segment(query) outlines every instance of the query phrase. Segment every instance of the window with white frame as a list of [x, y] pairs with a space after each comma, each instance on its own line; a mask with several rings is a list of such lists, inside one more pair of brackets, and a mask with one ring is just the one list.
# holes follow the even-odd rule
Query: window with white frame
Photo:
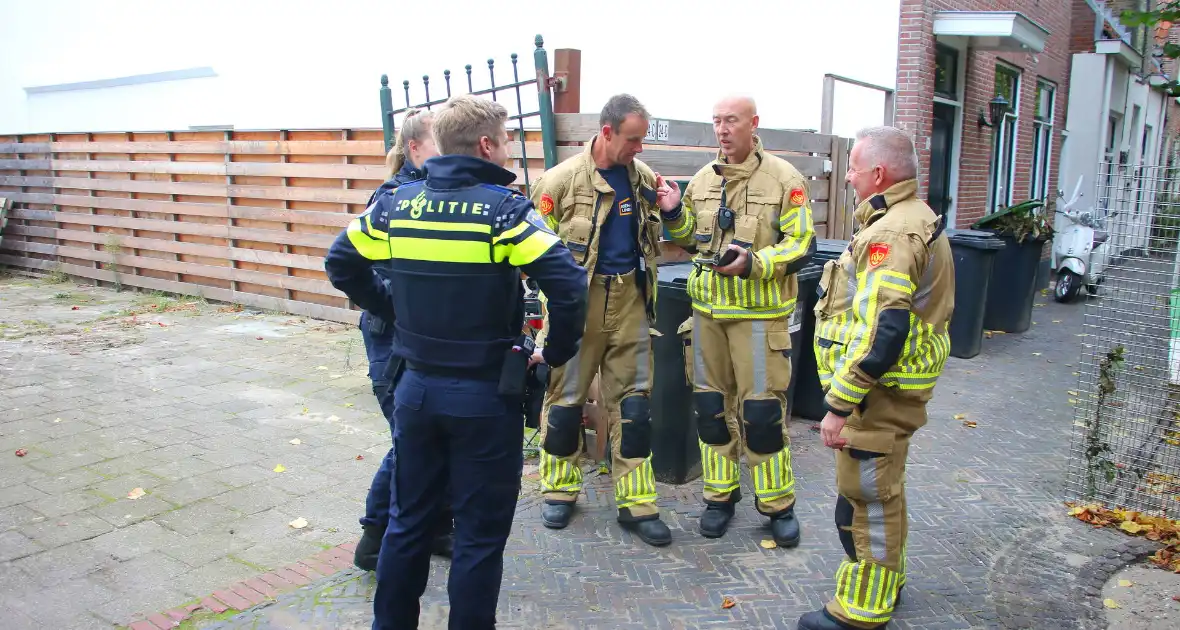
[[996, 122], [996, 132], [991, 163], [991, 177], [989, 211], [996, 212], [1012, 204], [1013, 200], [1013, 185], [1015, 176], [1016, 144], [1020, 104], [1020, 70], [1002, 63], [996, 66], [994, 95], [1003, 97], [1009, 103], [1007, 111], [1001, 121]]
[[1044, 200], [1048, 197], [1052, 149], [1054, 132], [1054, 116], [1056, 87], [1053, 83], [1038, 78], [1036, 90], [1036, 102], [1033, 125], [1033, 157], [1029, 199]]

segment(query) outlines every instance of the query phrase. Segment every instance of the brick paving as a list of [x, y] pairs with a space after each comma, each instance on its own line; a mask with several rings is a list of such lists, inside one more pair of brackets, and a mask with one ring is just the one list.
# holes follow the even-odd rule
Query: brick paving
[[[910, 575], [904, 599], [890, 627], [916, 629], [989, 628], [1105, 628], [1100, 595], [1103, 583], [1114, 570], [1154, 550], [1152, 545], [1111, 532], [1091, 529], [1065, 516], [1060, 496], [1072, 421], [1068, 390], [1075, 389], [1082, 305], [1058, 305], [1041, 296], [1030, 332], [987, 339], [983, 354], [969, 360], [951, 359], [930, 409], [930, 421], [911, 447], [908, 469]], [[842, 553], [831, 521], [834, 501], [832, 460], [810, 422], [797, 420], [791, 428], [803, 542], [796, 550], [764, 549], [758, 544], [770, 536], [749, 501], [744, 501], [726, 538], [706, 541], [694, 532], [700, 509], [697, 484], [661, 488], [661, 504], [676, 538], [670, 547], [652, 550], [614, 525], [609, 482], [593, 477], [581, 511], [568, 529], [555, 532], [541, 527], [534, 480], [527, 480], [507, 554], [499, 618], [502, 628], [794, 628], [798, 615], [821, 606], [832, 590], [832, 575]], [[210, 626], [211, 630], [369, 628], [374, 576], [352, 569], [279, 597], [277, 601]], [[422, 628], [446, 628], [445, 561], [436, 560], [423, 604]], [[725, 596], [738, 602], [730, 609], [721, 608]], [[954, 417], [976, 421], [974, 429]]]
[[[218, 630], [370, 627], [373, 576], [345, 566], [369, 479], [389, 438], [368, 389], [359, 335], [343, 326], [147, 296], [11, 278], [0, 281], [0, 599], [7, 628], [161, 628], [176, 622]], [[1139, 540], [1090, 528], [1066, 517], [1059, 498], [1072, 421], [1068, 390], [1075, 389], [1082, 305], [1061, 306], [1040, 297], [1030, 332], [986, 339], [984, 353], [970, 360], [951, 360], [930, 409], [930, 424], [916, 436], [908, 464], [910, 577], [892, 628], [1104, 628], [1100, 593], [1107, 575], [1152, 549]], [[770, 535], [747, 499], [725, 538], [707, 541], [696, 534], [699, 482], [661, 488], [661, 503], [676, 540], [668, 548], [650, 549], [614, 524], [609, 481], [593, 475], [571, 527], [557, 532], [540, 527], [535, 475], [528, 477], [508, 550], [500, 611], [500, 628], [794, 628], [795, 618], [827, 600], [841, 551], [831, 520], [834, 501], [831, 455], [805, 420], [791, 426], [803, 543], [795, 550], [765, 549], [758, 544]], [[423, 605], [423, 629], [446, 627], [445, 561], [436, 560]], [[298, 516], [310, 521], [302, 530], [287, 525]], [[126, 497], [137, 486], [147, 491], [139, 500]], [[956, 413], [978, 423], [967, 429]], [[738, 603], [723, 610], [725, 596]]]

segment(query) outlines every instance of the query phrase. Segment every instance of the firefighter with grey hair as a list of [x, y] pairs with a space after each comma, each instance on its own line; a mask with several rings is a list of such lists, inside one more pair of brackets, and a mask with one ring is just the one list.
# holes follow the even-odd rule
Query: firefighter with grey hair
[[904, 473], [910, 437], [928, 421], [926, 409], [951, 348], [948, 327], [954, 309], [954, 266], [943, 218], [917, 197], [917, 160], [912, 140], [905, 131], [892, 127], [875, 127], [860, 131], [850, 155], [846, 180], [854, 187], [859, 203], [854, 215], [860, 227], [839, 259], [827, 262], [819, 285], [814, 346], [827, 412], [819, 429], [825, 446], [835, 449], [837, 497], [835, 521], [846, 556], [836, 572], [836, 594], [823, 609], [805, 614], [797, 623], [801, 630], [871, 629], [883, 626], [890, 620], [906, 580], [907, 520]]
[[600, 114], [600, 132], [586, 144], [584, 152], [568, 159], [543, 174], [533, 186], [531, 196], [542, 216], [563, 240], [589, 278], [587, 325], [578, 355], [565, 365], [552, 371], [541, 420], [540, 478], [544, 500], [541, 515], [543, 525], [557, 530], [568, 526], [583, 482], [579, 459], [582, 449], [582, 413], [591, 383], [601, 370], [602, 402], [608, 416], [611, 469], [619, 524], [653, 547], [670, 544], [672, 535], [656, 508], [657, 494], [651, 460], [651, 429], [650, 396], [654, 366], [650, 331], [655, 319], [656, 270], [661, 232], [660, 208], [675, 208], [679, 201], [679, 189], [661, 178], [637, 158], [647, 133], [649, 113], [635, 97], [622, 93], [609, 99]]

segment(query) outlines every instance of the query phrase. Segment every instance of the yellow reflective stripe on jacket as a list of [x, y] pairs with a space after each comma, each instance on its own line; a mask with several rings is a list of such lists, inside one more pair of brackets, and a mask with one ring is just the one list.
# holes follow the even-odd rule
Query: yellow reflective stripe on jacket
[[668, 231], [670, 238], [675, 241], [690, 239], [695, 231], [696, 227], [696, 219], [691, 207], [687, 204], [682, 204], [680, 217], [672, 221], [665, 221], [664, 224]]
[[368, 215], [361, 215], [350, 221], [347, 227], [346, 232], [349, 241], [361, 256], [369, 260], [378, 261], [389, 260], [391, 256], [389, 237], [385, 233], [374, 230], [370, 231], [368, 227]]
[[806, 206], [798, 206], [782, 214], [779, 219], [779, 231], [787, 236], [784, 240], [769, 250], [769, 256], [763, 260], [773, 264], [786, 263], [792, 262], [806, 253], [814, 228], [812, 214]]
[[796, 298], [783, 298], [781, 281], [770, 278], [763, 280], [721, 275], [707, 268], [690, 274], [687, 290], [694, 308], [716, 317], [745, 318], [755, 319], [788, 316], [794, 312]]
[[[493, 255], [493, 260], [498, 263], [507, 259], [510, 265], [517, 267], [523, 266], [533, 262], [547, 252], [554, 245], [561, 241], [556, 235], [538, 229], [528, 221], [523, 221], [493, 239], [494, 250]], [[510, 242], [527, 233], [522, 240]]]
[[875, 340], [875, 330], [882, 290], [891, 290], [910, 297], [913, 292], [913, 283], [906, 274], [888, 269], [866, 270], [858, 276], [857, 290], [854, 298], [853, 309], [855, 311], [854, 324], [846, 356], [842, 362], [841, 369], [836, 372], [830, 383], [832, 393], [849, 403], [859, 404], [868, 393], [870, 388], [856, 386], [847, 376], [851, 367], [859, 364], [869, 353]]

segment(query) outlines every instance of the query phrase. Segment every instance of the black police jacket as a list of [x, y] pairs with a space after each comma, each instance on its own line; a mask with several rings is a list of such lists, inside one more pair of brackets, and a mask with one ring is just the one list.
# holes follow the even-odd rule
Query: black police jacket
[[[561, 366], [576, 354], [584, 328], [587, 276], [555, 233], [548, 227], [525, 196], [507, 187], [516, 175], [499, 166], [471, 156], [449, 155], [432, 158], [425, 163], [426, 179], [401, 185], [391, 194], [381, 195], [338, 236], [324, 260], [330, 282], [363, 308], [395, 324], [395, 353], [414, 365], [483, 372], [498, 368], [522, 330], [524, 318], [520, 270], [537, 281], [548, 300], [549, 332], [543, 355], [549, 366]], [[373, 264], [387, 261], [391, 282], [385, 284], [372, 271]]]

